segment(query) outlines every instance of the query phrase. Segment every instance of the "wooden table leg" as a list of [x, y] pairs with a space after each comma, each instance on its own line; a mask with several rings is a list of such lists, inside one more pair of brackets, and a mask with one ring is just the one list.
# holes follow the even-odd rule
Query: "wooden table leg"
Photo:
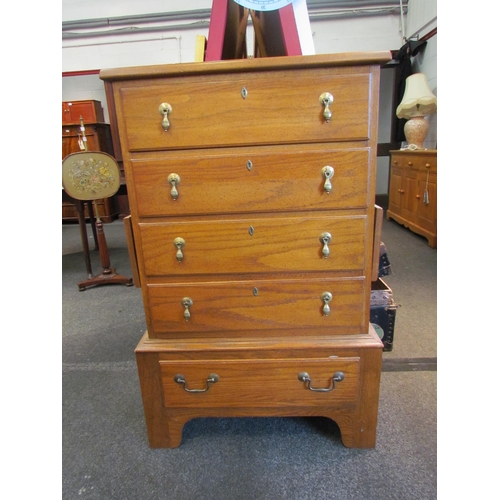
[[103, 224], [101, 220], [97, 219], [96, 227], [97, 231], [97, 240], [99, 244], [99, 250], [102, 268], [102, 273], [95, 277], [90, 277], [86, 280], [78, 284], [80, 291], [84, 290], [89, 287], [112, 284], [123, 284], [127, 286], [133, 286], [133, 279], [116, 273], [115, 269], [111, 267], [108, 249], [103, 228]]
[[87, 201], [87, 207], [91, 226], [95, 244], [94, 250], [99, 250], [99, 244], [96, 225], [96, 219], [94, 214], [93, 205], [92, 201]]

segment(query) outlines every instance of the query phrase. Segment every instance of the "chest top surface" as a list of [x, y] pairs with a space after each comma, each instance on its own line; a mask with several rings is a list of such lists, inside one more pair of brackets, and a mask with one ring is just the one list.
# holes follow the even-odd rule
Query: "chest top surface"
[[389, 51], [380, 51], [376, 52], [362, 52], [314, 55], [310, 56], [290, 56], [202, 62], [132, 67], [106, 69], [100, 70], [100, 78], [107, 82], [154, 78], [208, 74], [233, 73], [259, 71], [330, 67], [340, 67], [362, 65], [383, 65], [391, 60], [391, 55]]

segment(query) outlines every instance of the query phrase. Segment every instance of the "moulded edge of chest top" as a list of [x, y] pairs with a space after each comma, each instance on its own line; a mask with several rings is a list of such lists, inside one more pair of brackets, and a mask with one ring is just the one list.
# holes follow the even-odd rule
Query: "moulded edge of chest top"
[[376, 51], [374, 52], [353, 52], [333, 54], [325, 54], [305, 56], [287, 56], [230, 60], [203, 62], [191, 62], [162, 65], [145, 66], [105, 69], [101, 70], [99, 75], [100, 79], [110, 82], [114, 81], [153, 78], [193, 75], [211, 73], [223, 73], [255, 71], [295, 69], [304, 68], [338, 67], [376, 65], [384, 65], [392, 59], [390, 51]]

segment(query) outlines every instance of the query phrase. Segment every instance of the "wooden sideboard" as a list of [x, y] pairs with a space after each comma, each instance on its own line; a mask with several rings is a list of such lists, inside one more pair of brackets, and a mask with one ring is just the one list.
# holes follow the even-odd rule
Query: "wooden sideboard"
[[387, 52], [265, 58], [103, 70], [99, 76], [107, 83], [117, 121], [131, 209], [131, 226], [126, 225], [130, 252], [142, 291], [147, 330], [135, 349], [150, 447], [175, 447], [180, 445], [183, 425], [191, 418], [213, 416], [327, 416], [338, 423], [346, 447], [375, 447], [383, 344], [369, 323], [374, 227], [375, 179], [380, 65], [391, 59]]
[[396, 150], [390, 152], [391, 157], [390, 162], [389, 205], [386, 215], [387, 220], [392, 219], [408, 228], [414, 232], [423, 236], [428, 240], [428, 244], [433, 248], [437, 248], [437, 150]]

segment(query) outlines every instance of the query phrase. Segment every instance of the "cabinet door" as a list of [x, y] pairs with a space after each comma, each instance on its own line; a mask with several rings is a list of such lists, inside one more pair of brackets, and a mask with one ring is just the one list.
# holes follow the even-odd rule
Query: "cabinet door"
[[400, 212], [402, 217], [403, 217], [410, 222], [415, 222], [418, 203], [418, 173], [410, 169], [406, 169], [403, 178], [402, 176], [400, 195], [401, 193], [401, 207]]
[[75, 134], [64, 134], [63, 130], [62, 143], [62, 159], [63, 159], [70, 154], [81, 150], [79, 146], [78, 140], [78, 136]]
[[69, 110], [66, 102], [62, 102], [62, 124], [64, 124], [68, 123], [68, 116]]
[[72, 103], [68, 103], [69, 114], [68, 115], [71, 123], [78, 123], [81, 116], [85, 124], [86, 123], [95, 122], [95, 115], [94, 108], [91, 103], [85, 102], [84, 103], [78, 102], [74, 102]]
[[[82, 151], [79, 144], [79, 138], [81, 135], [79, 132], [79, 127], [74, 127], [65, 130], [63, 126], [62, 145], [62, 158], [64, 158], [71, 153]], [[86, 131], [87, 146], [89, 151], [100, 151], [99, 136], [91, 130]]]
[[[436, 233], [437, 223], [437, 187], [436, 176], [433, 174], [429, 175], [428, 181], [424, 173], [419, 180], [418, 195], [418, 200], [417, 223], [419, 226], [433, 233]], [[424, 194], [427, 188], [427, 197], [424, 198]], [[424, 203], [427, 199], [428, 203]]]
[[401, 207], [402, 197], [401, 193], [402, 183], [402, 177], [403, 173], [402, 169], [393, 167], [390, 178], [389, 199], [389, 209], [396, 214], [401, 214]]
[[71, 124], [80, 123], [80, 117], [83, 119], [84, 123], [103, 123], [103, 112], [102, 107], [99, 101], [74, 101], [72, 102], [67, 102], [63, 103], [63, 109], [62, 116], [63, 124]]
[[[109, 125], [105, 124], [97, 124], [99, 125], [88, 126], [85, 133], [87, 141], [87, 147], [89, 151], [103, 151], [113, 156], [113, 151]], [[62, 126], [62, 158], [64, 159], [68, 154], [81, 151], [78, 140], [81, 135], [80, 127], [76, 125]]]

